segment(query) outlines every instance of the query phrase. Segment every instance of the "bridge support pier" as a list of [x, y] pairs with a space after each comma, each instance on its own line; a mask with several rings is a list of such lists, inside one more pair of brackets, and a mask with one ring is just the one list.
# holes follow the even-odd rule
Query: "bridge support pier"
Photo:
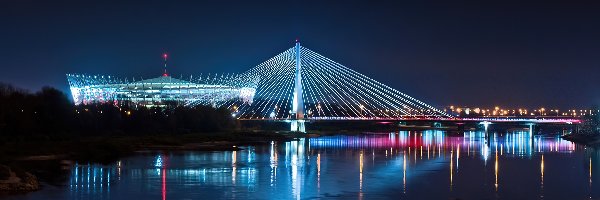
[[290, 131], [293, 131], [305, 133], [306, 132], [305, 128], [305, 124], [304, 120], [291, 120], [290, 125]]

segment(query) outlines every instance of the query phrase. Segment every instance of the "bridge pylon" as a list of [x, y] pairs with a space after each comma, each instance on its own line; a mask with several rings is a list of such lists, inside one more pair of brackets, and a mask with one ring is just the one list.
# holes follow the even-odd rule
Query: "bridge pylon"
[[303, 97], [302, 84], [301, 63], [301, 48], [299, 40], [296, 40], [295, 51], [295, 61], [296, 65], [295, 72], [295, 83], [293, 101], [293, 105], [292, 114], [295, 114], [295, 118], [298, 119], [304, 119], [304, 104]]

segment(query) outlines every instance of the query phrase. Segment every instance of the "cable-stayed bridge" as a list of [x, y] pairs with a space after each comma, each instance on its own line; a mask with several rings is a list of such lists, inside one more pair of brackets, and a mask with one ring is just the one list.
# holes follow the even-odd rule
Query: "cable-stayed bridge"
[[307, 48], [302, 46], [296, 40], [296, 45], [241, 74], [231, 81], [242, 82], [255, 88], [255, 93], [251, 101], [230, 100], [219, 104], [227, 107], [233, 111], [236, 118], [244, 120], [397, 120], [450, 121], [456, 122], [509, 123], [580, 123], [579, 118], [549, 117], [496, 117], [458, 118], [362, 74]]
[[256, 91], [252, 102], [241, 102], [232, 100], [223, 104], [234, 111], [237, 118], [242, 119], [385, 119], [420, 118], [436, 119], [443, 118], [452, 118], [452, 116], [421, 101], [366, 76], [309, 49], [302, 46], [297, 41], [295, 46], [273, 57], [237, 77], [241, 80], [250, 80], [256, 85]]

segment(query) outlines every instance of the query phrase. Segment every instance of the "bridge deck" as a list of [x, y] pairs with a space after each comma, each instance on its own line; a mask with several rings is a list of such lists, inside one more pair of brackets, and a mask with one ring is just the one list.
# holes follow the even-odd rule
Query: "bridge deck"
[[[522, 117], [487, 117], [465, 118], [430, 118], [426, 117], [418, 118], [358, 118], [336, 117], [319, 117], [317, 118], [306, 118], [302, 120], [307, 121], [421, 121], [452, 122], [477, 122], [500, 123], [543, 123], [566, 124], [576, 124], [581, 123], [581, 118], [550, 117], [528, 117], [530, 118]], [[239, 119], [242, 120], [254, 120], [277, 121], [291, 121], [294, 119], [282, 118], [266, 118], [262, 119]]]

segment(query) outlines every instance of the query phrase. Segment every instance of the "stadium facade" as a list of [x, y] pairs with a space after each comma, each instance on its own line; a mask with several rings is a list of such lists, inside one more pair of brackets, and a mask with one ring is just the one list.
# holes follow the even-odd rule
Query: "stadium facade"
[[246, 79], [242, 79], [239, 75], [231, 74], [217, 74], [193, 77], [195, 76], [176, 78], [169, 76], [166, 72], [161, 76], [154, 78], [139, 80], [110, 76], [75, 74], [67, 74], [67, 78], [75, 105], [83, 104], [98, 103], [112, 103], [116, 105], [131, 104], [134, 106], [157, 107], [163, 107], [174, 104], [179, 106], [210, 105], [217, 107], [232, 101], [251, 104], [256, 90], [256, 85]]

